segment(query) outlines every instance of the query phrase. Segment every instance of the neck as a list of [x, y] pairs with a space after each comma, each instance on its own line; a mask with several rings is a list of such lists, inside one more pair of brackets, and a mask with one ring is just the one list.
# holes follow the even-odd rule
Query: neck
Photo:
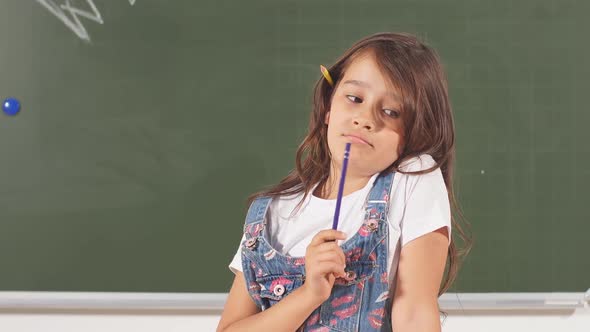
[[[326, 199], [335, 199], [337, 198], [341, 175], [342, 167], [331, 167], [330, 174], [328, 178], [322, 186], [318, 186], [314, 192], [313, 195], [319, 198]], [[348, 168], [346, 175], [342, 196], [345, 196], [362, 188], [367, 184], [372, 175], [361, 174], [357, 173], [352, 169]]]

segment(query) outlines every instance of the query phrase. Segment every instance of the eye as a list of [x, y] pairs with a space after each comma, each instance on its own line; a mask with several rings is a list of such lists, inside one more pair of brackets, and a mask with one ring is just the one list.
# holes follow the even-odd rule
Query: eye
[[[396, 119], [400, 117], [400, 112], [396, 110], [385, 109], [383, 110], [386, 115], [392, 118]], [[353, 95], [346, 95], [346, 98], [350, 101], [354, 103], [362, 103], [363, 101], [362, 99]]]
[[355, 99], [356, 100], [358, 100], [360, 104], [361, 102], [362, 104], [362, 99], [359, 98], [353, 95], [346, 95], [346, 99], [347, 98], [354, 103], [356, 103]]
[[393, 118], [399, 118], [400, 116], [400, 115], [399, 111], [394, 110], [384, 109], [383, 111], [389, 116]]

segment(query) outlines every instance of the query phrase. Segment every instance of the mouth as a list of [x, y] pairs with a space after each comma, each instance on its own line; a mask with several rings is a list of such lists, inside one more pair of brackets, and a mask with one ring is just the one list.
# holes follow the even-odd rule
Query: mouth
[[367, 140], [360, 136], [352, 134], [344, 134], [343, 136], [347, 138], [352, 142], [350, 143], [355, 143], [363, 145], [365, 145], [373, 147], [374, 146], [367, 141]]

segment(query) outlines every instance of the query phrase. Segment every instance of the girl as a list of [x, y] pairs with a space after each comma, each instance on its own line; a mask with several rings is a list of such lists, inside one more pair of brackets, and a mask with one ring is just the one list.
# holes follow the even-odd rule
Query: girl
[[[448, 289], [457, 274], [459, 253], [451, 239], [451, 227], [469, 248], [468, 239], [451, 213], [450, 205], [459, 212], [453, 196], [454, 128], [445, 75], [436, 52], [409, 34], [379, 33], [360, 40], [344, 53], [315, 86], [314, 106], [307, 135], [296, 153], [296, 169], [275, 186], [251, 196], [241, 244], [229, 267], [236, 274], [217, 331], [426, 331], [441, 331], [437, 298]], [[331, 230], [345, 145], [352, 142], [341, 207], [339, 231]], [[444, 284], [440, 287], [447, 258], [449, 262]]]

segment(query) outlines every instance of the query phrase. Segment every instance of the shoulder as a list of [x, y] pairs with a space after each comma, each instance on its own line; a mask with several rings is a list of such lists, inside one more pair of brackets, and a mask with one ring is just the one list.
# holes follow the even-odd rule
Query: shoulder
[[[417, 183], [425, 180], [438, 181], [443, 181], [442, 173], [437, 163], [430, 154], [421, 154], [421, 155], [404, 160], [401, 162], [395, 175], [392, 191], [399, 190], [403, 188], [410, 189]], [[423, 173], [419, 173], [419, 172], [427, 171]]]
[[401, 163], [399, 167], [400, 171], [407, 172], [415, 172], [425, 170], [431, 168], [437, 164], [435, 160], [433, 159], [431, 155], [427, 154], [422, 154], [419, 156], [415, 157], [405, 160]]
[[[411, 196], [422, 195], [415, 192], [418, 191], [424, 194], [429, 194], [446, 195], [446, 188], [443, 176], [438, 164], [430, 154], [424, 154], [408, 159], [401, 163], [399, 168], [400, 172], [396, 172], [391, 191], [391, 197], [395, 197], [398, 201], [406, 202]], [[425, 173], [417, 174], [415, 172], [425, 171], [433, 169]]]
[[402, 230], [401, 241], [402, 247], [411, 241], [425, 234], [446, 226], [449, 235], [451, 228], [451, 215], [449, 198], [443, 175], [435, 160], [430, 155], [424, 154], [418, 157], [413, 158], [403, 163], [403, 172], [418, 172], [433, 169], [423, 174], [412, 174], [396, 173], [396, 178], [399, 174], [399, 180], [393, 184], [391, 198], [390, 217]]

